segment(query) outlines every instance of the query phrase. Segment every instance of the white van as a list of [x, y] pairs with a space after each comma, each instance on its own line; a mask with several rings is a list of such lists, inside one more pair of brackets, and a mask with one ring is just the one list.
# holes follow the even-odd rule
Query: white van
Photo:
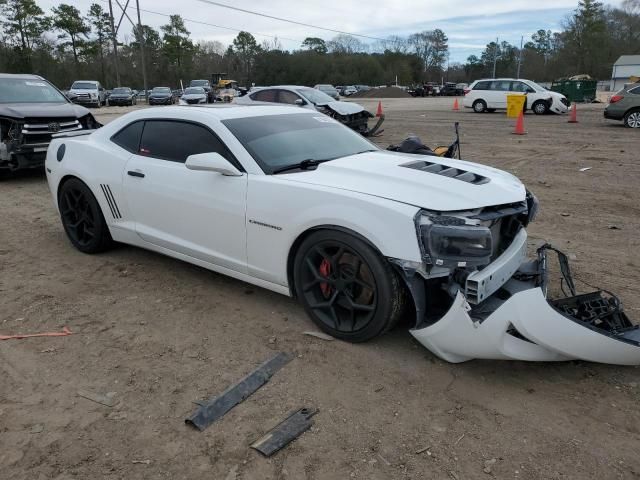
[[499, 79], [484, 79], [473, 82], [465, 92], [463, 103], [464, 107], [471, 108], [477, 113], [488, 112], [507, 108], [507, 94], [525, 94], [527, 98], [524, 109], [530, 109], [536, 114], [542, 115], [551, 112], [559, 114], [566, 113], [570, 104], [564, 95], [548, 90], [532, 81], [523, 79], [501, 78]]

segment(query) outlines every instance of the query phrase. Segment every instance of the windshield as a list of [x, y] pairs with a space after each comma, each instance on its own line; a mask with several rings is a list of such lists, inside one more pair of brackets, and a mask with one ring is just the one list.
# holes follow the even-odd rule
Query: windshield
[[203, 88], [199, 87], [195, 87], [193, 88], [189, 88], [185, 89], [184, 93], [185, 95], [194, 94], [204, 94], [205, 92]]
[[319, 90], [308, 88], [304, 89], [299, 89], [296, 91], [312, 103], [318, 105], [323, 105], [335, 101], [334, 99], [325, 93]]
[[73, 89], [88, 89], [93, 90], [97, 89], [97, 85], [95, 83], [89, 82], [74, 82], [72, 86], [70, 87]]
[[0, 78], [0, 103], [67, 103], [67, 99], [58, 91], [47, 82], [43, 80], [37, 79]]
[[171, 90], [167, 87], [155, 87], [154, 89], [153, 87], [152, 93], [171, 93]]
[[338, 122], [322, 114], [287, 114], [240, 118], [221, 121], [242, 144], [267, 174], [285, 166], [296, 164], [305, 160], [323, 161], [352, 155], [366, 151], [378, 150], [378, 148], [359, 134]]
[[115, 88], [112, 90], [112, 94], [128, 94], [132, 93], [130, 88]]
[[208, 86], [208, 81], [206, 80], [195, 80], [191, 81], [191, 86], [193, 87]]

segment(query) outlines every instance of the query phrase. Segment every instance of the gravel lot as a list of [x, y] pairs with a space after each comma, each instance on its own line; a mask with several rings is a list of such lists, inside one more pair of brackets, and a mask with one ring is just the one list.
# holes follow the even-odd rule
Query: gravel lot
[[[0, 478], [13, 479], [296, 479], [448, 479], [503, 478], [526, 479], [599, 479], [640, 477], [640, 369], [575, 362], [551, 364], [481, 361], [453, 365], [442, 362], [411, 339], [406, 325], [371, 343], [355, 345], [303, 336], [301, 332], [315, 329], [296, 301], [151, 252], [124, 246], [98, 256], [87, 256], [71, 248], [52, 206], [43, 173], [31, 173], [0, 182], [0, 334], [31, 333], [71, 327], [74, 336], [0, 341]], [[527, 136], [511, 136], [514, 121], [503, 115], [451, 111], [453, 99], [382, 99], [386, 116], [385, 133], [375, 141], [385, 146], [415, 132], [429, 145], [448, 144], [453, 138], [453, 121], [461, 122], [463, 157], [510, 171], [521, 178], [541, 199], [541, 214], [529, 230], [532, 247], [548, 240], [572, 255], [576, 277], [619, 293], [631, 318], [640, 319], [640, 236], [640, 164], [638, 160], [640, 133], [602, 119], [603, 104], [579, 106], [579, 124], [567, 124], [567, 116], [526, 116]], [[220, 392], [279, 350], [293, 353], [295, 358], [254, 395], [202, 433], [183, 423], [199, 401]], [[303, 406], [318, 407], [314, 428], [273, 458], [265, 459], [247, 446], [289, 413]], [[79, 389], [97, 393], [116, 392], [112, 408], [78, 396]], [[110, 107], [94, 111], [106, 123], [130, 108]], [[360, 99], [373, 112], [379, 100]]]

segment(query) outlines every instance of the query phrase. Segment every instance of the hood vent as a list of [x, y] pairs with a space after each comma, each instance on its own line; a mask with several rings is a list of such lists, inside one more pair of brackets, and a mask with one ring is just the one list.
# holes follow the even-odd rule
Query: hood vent
[[467, 171], [461, 169], [427, 161], [417, 161], [399, 165], [402, 167], [414, 169], [426, 172], [432, 173], [459, 180], [476, 185], [480, 185], [489, 183], [490, 179], [475, 173]]

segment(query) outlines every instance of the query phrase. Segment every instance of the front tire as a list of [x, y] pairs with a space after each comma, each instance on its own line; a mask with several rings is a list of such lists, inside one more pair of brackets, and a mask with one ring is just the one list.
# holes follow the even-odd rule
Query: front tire
[[485, 101], [483, 100], [476, 100], [473, 104], [473, 110], [477, 113], [482, 113], [486, 111], [487, 109], [487, 105]]
[[90, 254], [97, 253], [107, 250], [112, 246], [113, 241], [98, 202], [87, 185], [77, 178], [73, 178], [66, 181], [60, 189], [58, 197], [58, 204], [64, 229], [71, 243], [81, 252]]
[[367, 243], [344, 232], [324, 230], [312, 234], [303, 241], [295, 256], [294, 265], [294, 286], [296, 294], [308, 315], [319, 328], [333, 337], [350, 342], [364, 342], [379, 336], [392, 328], [397, 322], [403, 310], [405, 297], [399, 277], [389, 264]]
[[640, 110], [632, 110], [634, 111], [627, 112], [624, 117], [623, 120], [625, 127], [632, 128], [640, 128]]
[[533, 112], [537, 115], [543, 115], [547, 113], [549, 109], [547, 102], [540, 100], [535, 102], [534, 103], [531, 108]]

